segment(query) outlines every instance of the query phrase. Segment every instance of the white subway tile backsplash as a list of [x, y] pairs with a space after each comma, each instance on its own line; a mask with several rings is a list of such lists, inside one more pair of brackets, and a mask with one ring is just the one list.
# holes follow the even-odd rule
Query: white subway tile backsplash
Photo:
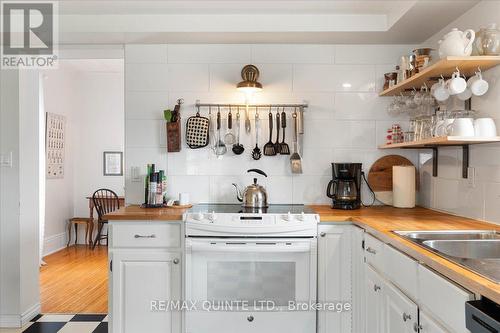
[[289, 44], [279, 45], [257, 44], [252, 46], [252, 62], [256, 63], [279, 64], [332, 64], [334, 59], [334, 51], [335, 47], [332, 45], [305, 45]]
[[246, 64], [251, 62], [251, 45], [239, 44], [170, 44], [168, 47], [168, 62], [175, 64], [219, 64], [242, 63]]
[[[337, 53], [341, 57], [335, 60], [335, 45], [199, 45], [194, 45], [127, 46], [126, 85], [126, 166], [140, 164], [142, 169], [146, 163], [155, 162], [167, 170], [169, 195], [176, 198], [179, 192], [190, 192], [193, 203], [206, 202], [236, 203], [232, 181], [244, 186], [251, 183], [254, 176], [245, 172], [251, 168], [260, 168], [268, 174], [269, 178], [259, 177], [259, 182], [267, 187], [270, 203], [329, 203], [330, 199], [325, 196], [326, 186], [331, 177], [331, 163], [345, 161], [362, 162], [366, 171], [377, 158], [388, 153], [399, 153], [416, 162], [416, 153], [412, 151], [390, 152], [376, 150], [378, 124], [385, 126], [393, 121], [386, 111], [390, 99], [378, 98], [374, 88], [379, 79], [376, 72], [391, 51], [384, 49], [384, 54], [376, 57], [372, 63], [362, 57], [350, 63], [345, 58], [348, 50], [344, 49]], [[300, 137], [304, 175], [291, 175], [289, 156], [264, 156], [256, 162], [249, 155], [255, 144], [254, 108], [250, 110], [252, 132], [248, 134], [243, 130], [245, 110], [241, 110], [241, 140], [246, 152], [236, 157], [228, 146], [228, 153], [219, 160], [209, 148], [190, 150], [184, 142], [180, 153], [166, 153], [165, 123], [162, 119], [164, 109], [174, 107], [178, 98], [184, 98], [181, 113], [183, 138], [185, 120], [196, 113], [195, 100], [208, 103], [245, 103], [245, 96], [236, 90], [236, 85], [241, 79], [241, 68], [248, 63], [255, 63], [261, 73], [259, 80], [264, 86], [263, 91], [253, 96], [251, 103], [309, 103], [304, 115], [305, 134]], [[127, 203], [141, 202], [143, 198], [142, 184], [126, 179]], [[261, 128], [258, 145], [262, 148], [269, 138], [267, 110], [260, 110]], [[288, 109], [286, 140], [292, 150], [293, 119]], [[227, 131], [227, 108], [222, 108], [222, 136]], [[200, 115], [208, 117], [208, 110], [203, 108]], [[364, 188], [363, 195], [369, 202], [369, 195]], [[273, 109], [273, 122], [277, 112]], [[151, 53], [141, 57], [142, 52]], [[214, 117], [218, 110], [212, 109]], [[233, 120], [237, 111], [233, 109]], [[275, 130], [272, 141], [276, 140]]]
[[166, 131], [165, 122], [161, 120], [150, 120], [128, 119], [125, 122], [125, 130], [126, 136], [125, 143], [126, 147], [166, 147]]
[[172, 109], [172, 107], [169, 103], [169, 92], [153, 91], [131, 91], [126, 94], [125, 99], [126, 110], [125, 115], [127, 119], [164, 119], [163, 110]]
[[125, 47], [125, 63], [167, 63], [167, 45], [161, 44], [127, 44]]
[[342, 119], [346, 120], [350, 119], [365, 120], [384, 120], [389, 118], [400, 119], [405, 119], [405, 116], [397, 117], [388, 116], [387, 109], [392, 99], [385, 97], [379, 97], [377, 93], [352, 92], [342, 93], [335, 93], [335, 119]]
[[294, 78], [293, 87], [294, 91], [317, 91], [321, 92], [328, 91], [357, 91], [366, 92], [375, 91], [375, 67], [371, 65], [294, 65]]
[[168, 76], [169, 90], [176, 92], [180, 91], [205, 92], [209, 90], [209, 66], [203, 64], [199, 65], [177, 64], [170, 64], [168, 67]]
[[164, 64], [135, 64], [130, 63], [125, 65], [125, 88], [127, 92], [134, 91], [168, 91], [169, 85], [169, 74], [168, 65]]
[[500, 183], [492, 183], [494, 182], [485, 184], [485, 220], [494, 222], [495, 223], [500, 224]]
[[167, 193], [170, 198], [177, 200], [179, 197], [179, 193], [189, 193], [190, 200], [192, 204], [206, 203], [210, 203], [210, 179], [205, 176], [197, 176], [191, 175], [183, 176], [175, 176], [167, 177]]
[[415, 46], [409, 45], [336, 45], [335, 50], [335, 64], [391, 64], [393, 67], [398, 64], [402, 55], [411, 54]]
[[334, 121], [331, 133], [333, 147], [340, 148], [344, 147], [355, 148], [367, 148], [376, 149], [376, 124], [372, 121], [343, 121], [337, 120]]
[[309, 204], [313, 203], [320, 204], [326, 204], [331, 203], [331, 199], [326, 196], [326, 190], [328, 183], [331, 179], [331, 176], [324, 176], [320, 177], [316, 176], [299, 175], [295, 175], [293, 178], [293, 204]]

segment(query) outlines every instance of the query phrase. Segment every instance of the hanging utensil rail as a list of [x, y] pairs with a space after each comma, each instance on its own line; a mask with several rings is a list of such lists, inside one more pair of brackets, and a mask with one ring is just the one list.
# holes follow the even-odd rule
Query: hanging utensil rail
[[303, 103], [295, 104], [235, 104], [225, 103], [221, 104], [219, 103], [204, 103], [196, 102], [195, 106], [196, 108], [207, 107], [216, 107], [224, 108], [235, 107], [246, 108], [246, 107], [254, 109], [256, 108], [261, 109], [267, 109], [267, 111], [271, 108], [291, 108], [292, 113], [294, 108], [299, 108], [304, 109], [308, 107], [308, 104]]

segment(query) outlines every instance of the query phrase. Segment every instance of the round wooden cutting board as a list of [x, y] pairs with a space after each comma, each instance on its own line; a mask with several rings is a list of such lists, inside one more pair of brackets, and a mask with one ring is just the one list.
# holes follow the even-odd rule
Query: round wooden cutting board
[[376, 199], [387, 205], [392, 205], [393, 201], [393, 191], [392, 170], [393, 166], [414, 166], [413, 163], [403, 156], [397, 155], [387, 155], [377, 160], [371, 167], [368, 174], [368, 182], [375, 194]]

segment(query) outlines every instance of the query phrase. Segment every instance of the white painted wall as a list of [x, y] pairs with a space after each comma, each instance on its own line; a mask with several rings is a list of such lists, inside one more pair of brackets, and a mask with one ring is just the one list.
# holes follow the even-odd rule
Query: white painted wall
[[38, 98], [39, 80], [37, 71], [20, 72], [13, 70], [0, 70], [0, 152], [3, 157], [12, 155], [12, 165], [0, 167], [0, 306], [0, 327], [19, 327], [28, 321], [40, 311], [38, 272], [38, 227], [39, 195], [37, 179], [39, 167], [39, 147], [36, 143], [38, 139], [39, 131], [38, 125], [39, 117]]
[[[412, 45], [284, 45], [268, 44], [194, 45], [171, 44], [167, 45], [126, 45], [125, 60], [126, 86], [126, 199], [129, 204], [143, 202], [143, 181], [131, 182], [131, 167], [140, 167], [144, 176], [147, 163], [155, 163], [158, 169], [166, 169], [168, 177], [168, 193], [175, 198], [179, 192], [189, 192], [194, 203], [206, 202], [237, 203], [231, 182], [248, 185], [253, 176], [245, 174], [248, 168], [260, 168], [269, 174], [269, 178], [261, 181], [267, 188], [271, 203], [329, 203], [325, 193], [327, 184], [331, 177], [331, 162], [362, 162], [366, 171], [376, 159], [387, 153], [375, 148], [384, 141], [386, 129], [396, 120], [387, 115], [386, 108], [391, 99], [377, 97], [386, 71], [393, 70], [400, 56], [412, 50]], [[181, 152], [167, 154], [165, 132], [162, 110], [173, 107], [178, 97], [186, 100], [182, 110], [183, 126], [187, 117], [195, 113], [194, 101], [242, 103], [245, 97], [234, 88], [240, 80], [241, 67], [249, 63], [257, 64], [265, 90], [254, 97], [257, 103], [301, 102], [306, 99], [310, 106], [305, 113], [303, 175], [291, 175], [288, 156], [264, 157], [259, 161], [252, 160], [249, 153], [255, 145], [254, 134], [243, 134], [242, 140], [247, 152], [237, 157], [231, 152], [218, 160], [208, 148], [193, 150], [184, 145]], [[261, 148], [268, 138], [267, 112], [261, 111], [263, 130], [259, 143]], [[393, 151], [408, 157], [416, 164], [416, 153], [409, 151]], [[289, 144], [292, 132], [290, 126], [286, 134]], [[369, 202], [371, 198], [365, 192], [364, 200]], [[351, 83], [351, 88], [344, 87], [343, 83]], [[292, 125], [292, 119], [288, 116], [288, 124]]]
[[[65, 169], [65, 179], [46, 179], [46, 192], [45, 253], [50, 253], [66, 245], [68, 219], [75, 216], [88, 217], [89, 213], [87, 196], [91, 195], [96, 189], [104, 187], [112, 189], [119, 195], [123, 195], [124, 177], [116, 176], [103, 176], [103, 151], [123, 151], [124, 141], [124, 105], [123, 70], [116, 71], [117, 65], [109, 67], [102, 64], [109, 63], [122, 63], [122, 60], [93, 60], [92, 62], [80, 60], [61, 61], [60, 69], [56, 70], [46, 71], [44, 83], [46, 111], [66, 115], [67, 119], [66, 129], [67, 133]], [[79, 228], [79, 243], [83, 244], [84, 238], [83, 228]]]
[[[440, 149], [438, 177], [432, 178], [432, 163], [427, 152], [420, 152], [421, 175], [424, 179], [420, 193], [420, 202], [429, 207], [459, 215], [500, 223], [500, 144], [470, 145], [470, 166], [475, 168], [477, 177], [475, 186], [471, 188], [466, 180], [462, 179], [461, 174], [462, 152], [460, 148], [452, 148]], [[478, 31], [481, 26], [494, 22], [500, 25], [500, 1], [482, 1], [423, 44], [437, 49], [437, 41], [447, 32], [456, 27], [462, 30], [470, 28]], [[483, 77], [489, 82], [490, 86], [488, 93], [481, 97], [472, 97], [472, 108], [495, 119], [500, 131], [500, 83], [498, 79], [500, 75], [500, 67], [496, 67], [485, 72]]]

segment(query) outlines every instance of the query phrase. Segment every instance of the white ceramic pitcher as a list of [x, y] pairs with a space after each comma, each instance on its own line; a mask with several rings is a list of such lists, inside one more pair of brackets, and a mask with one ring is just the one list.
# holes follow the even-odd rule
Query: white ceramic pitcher
[[475, 33], [472, 29], [468, 29], [463, 32], [455, 28], [448, 33], [439, 42], [439, 55], [441, 59], [448, 56], [470, 56], [472, 52], [472, 48], [475, 37]]

